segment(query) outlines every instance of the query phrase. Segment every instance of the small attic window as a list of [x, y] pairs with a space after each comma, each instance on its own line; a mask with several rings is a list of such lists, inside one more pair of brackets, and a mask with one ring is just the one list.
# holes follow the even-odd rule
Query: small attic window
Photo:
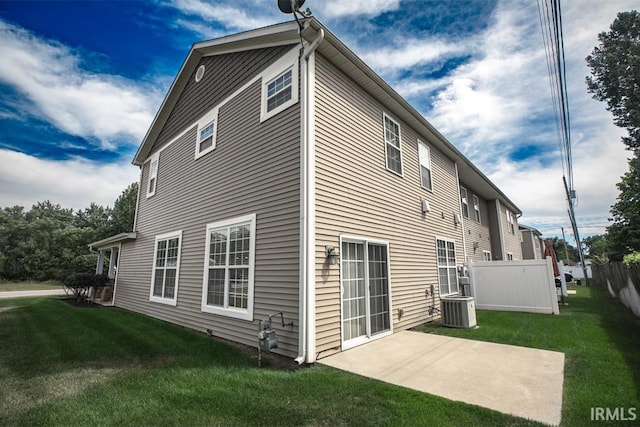
[[197, 70], [196, 73], [195, 78], [195, 82], [200, 82], [202, 79], [204, 75], [205, 70], [205, 66], [204, 65], [200, 65]]

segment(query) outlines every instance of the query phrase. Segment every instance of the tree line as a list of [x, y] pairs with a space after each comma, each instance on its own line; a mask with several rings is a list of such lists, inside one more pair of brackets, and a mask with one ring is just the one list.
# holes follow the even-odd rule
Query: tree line
[[587, 88], [594, 98], [607, 104], [607, 110], [611, 111], [614, 124], [626, 130], [628, 134], [621, 139], [630, 154], [628, 161], [628, 170], [617, 185], [619, 194], [615, 203], [611, 208], [611, 223], [604, 234], [582, 240], [589, 253], [597, 262], [622, 261], [625, 257], [637, 259], [640, 252], [640, 12], [634, 10], [627, 12], [619, 12], [609, 31], [600, 33], [598, 37], [599, 43], [586, 59], [592, 75], [586, 78]]
[[115, 201], [113, 207], [105, 207], [92, 203], [87, 208], [75, 211], [53, 203], [49, 200], [38, 202], [27, 212], [23, 206], [6, 207], [0, 210], [0, 279], [11, 280], [61, 280], [71, 273], [96, 271], [97, 255], [89, 252], [88, 244], [116, 234], [132, 231], [138, 191], [138, 182], [128, 186]]

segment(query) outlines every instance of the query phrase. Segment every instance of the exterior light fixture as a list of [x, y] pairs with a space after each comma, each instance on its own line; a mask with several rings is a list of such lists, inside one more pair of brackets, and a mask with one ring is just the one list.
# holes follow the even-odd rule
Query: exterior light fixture
[[336, 265], [338, 262], [338, 258], [339, 256], [334, 246], [325, 246], [325, 256], [327, 260], [330, 265]]

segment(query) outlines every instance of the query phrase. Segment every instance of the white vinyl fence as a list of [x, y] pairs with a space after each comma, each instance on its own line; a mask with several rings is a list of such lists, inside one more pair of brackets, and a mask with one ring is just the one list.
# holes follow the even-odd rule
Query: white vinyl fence
[[559, 310], [551, 258], [540, 260], [527, 260], [476, 262], [469, 262], [469, 269], [471, 292], [477, 309], [558, 314]]

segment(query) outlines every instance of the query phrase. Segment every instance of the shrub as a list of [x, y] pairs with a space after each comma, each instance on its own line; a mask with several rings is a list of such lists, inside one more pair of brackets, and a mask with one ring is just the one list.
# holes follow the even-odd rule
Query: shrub
[[76, 300], [79, 302], [86, 299], [89, 295], [90, 288], [93, 287], [97, 293], [97, 289], [105, 286], [108, 281], [108, 277], [105, 275], [100, 275], [92, 273], [73, 273], [66, 277], [63, 282], [65, 287], [71, 291], [76, 296]]

